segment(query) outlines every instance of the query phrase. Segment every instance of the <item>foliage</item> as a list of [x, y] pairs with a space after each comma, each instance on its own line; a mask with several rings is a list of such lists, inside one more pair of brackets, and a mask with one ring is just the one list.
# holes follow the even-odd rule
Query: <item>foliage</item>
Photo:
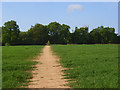
[[117, 88], [118, 86], [118, 45], [107, 45], [101, 44], [103, 45], [52, 45], [52, 49], [59, 57], [60, 55], [60, 60], [61, 66], [62, 64], [65, 68], [69, 68], [65, 70], [63, 70], [65, 73], [65, 75], [64, 75], [66, 79], [69, 79], [69, 86], [73, 87], [74, 88]]
[[10, 46], [10, 44], [9, 43], [5, 43], [5, 46]]
[[31, 26], [31, 27], [28, 31], [24, 32], [19, 31], [19, 27], [16, 23], [16, 21], [10, 20], [12, 21], [5, 22], [4, 26], [2, 26], [2, 40], [3, 46], [5, 43], [9, 43], [11, 45], [44, 45], [46, 44], [48, 40], [52, 43], [50, 44], [101, 44], [116, 43], [120, 43], [119, 35], [115, 34], [115, 30], [114, 28], [106, 27], [101, 26], [94, 29], [89, 32], [88, 33], [89, 29], [88, 27], [84, 27], [78, 28], [76, 26], [74, 32], [70, 33], [69, 28], [70, 30], [70, 26], [69, 25], [61, 24], [57, 23], [59, 22], [52, 22], [47, 25], [37, 24], [34, 25], [36, 26]]
[[29, 38], [28, 37], [28, 32], [20, 32], [19, 37], [20, 39], [20, 43], [19, 44], [25, 45], [26, 44], [30, 44], [31, 43]]
[[88, 34], [89, 36], [88, 31], [88, 27], [81, 27], [79, 30], [76, 26], [75, 31], [73, 34], [73, 38], [72, 36], [73, 40], [73, 43], [80, 44], [87, 44], [88, 42], [89, 37]]
[[48, 33], [46, 27], [41, 24], [36, 24], [36, 25], [30, 28], [30, 30], [28, 30], [28, 38], [32, 38], [30, 39], [31, 41], [31, 43], [36, 44], [45, 44], [48, 40]]
[[50, 41], [49, 41], [45, 44], [50, 45]]
[[69, 42], [69, 36], [70, 32], [69, 31], [70, 27], [68, 25], [62, 24], [62, 25], [56, 22], [52, 22], [48, 24], [50, 25], [47, 26], [49, 33], [48, 32], [49, 35], [49, 39], [52, 44], [65, 44]]
[[99, 27], [95, 29], [94, 29], [90, 32], [91, 38], [92, 36], [93, 43], [100, 43], [104, 44], [111, 43], [116, 43], [117, 41], [116, 42], [117, 38], [117, 35], [115, 33], [115, 29], [114, 28], [110, 28], [108, 27], [104, 28], [102, 25], [101, 27]]
[[24, 85], [27, 85], [29, 80], [27, 79], [30, 79], [32, 76], [33, 75], [29, 72], [28, 71], [32, 70], [34, 65], [38, 62], [36, 62], [31, 60], [31, 59], [35, 59], [35, 56], [39, 54], [40, 53], [42, 48], [44, 47], [42, 46], [8, 46], [10, 47], [3, 46], [2, 49], [2, 88], [17, 88]]
[[20, 33], [19, 27], [16, 23], [16, 21], [10, 20], [12, 21], [5, 22], [4, 26], [2, 26], [2, 41], [5, 45], [5, 43], [9, 43], [11, 45], [18, 44], [19, 38], [19, 31]]

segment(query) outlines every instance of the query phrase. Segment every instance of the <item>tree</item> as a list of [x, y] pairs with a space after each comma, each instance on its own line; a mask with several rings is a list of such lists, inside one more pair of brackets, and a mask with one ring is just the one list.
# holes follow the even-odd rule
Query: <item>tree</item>
[[48, 24], [50, 25], [47, 26], [49, 33], [49, 41], [53, 44], [65, 44], [69, 43], [70, 39], [70, 32], [69, 31], [70, 27], [68, 25], [62, 24], [62, 25], [56, 22], [52, 22]]
[[69, 33], [70, 26], [63, 24], [61, 26], [62, 28], [60, 32], [60, 44], [66, 44], [70, 42], [70, 31]]
[[12, 21], [5, 22], [4, 26], [2, 28], [2, 41], [4, 44], [7, 43], [11, 45], [13, 45], [18, 44], [19, 38], [19, 34], [20, 32], [19, 27], [16, 23], [16, 21], [10, 20]]
[[75, 32], [73, 34], [73, 42], [77, 44], [87, 44], [88, 42], [89, 36], [88, 31], [88, 27], [83, 27], [79, 28], [75, 27]]
[[36, 25], [30, 28], [30, 30], [28, 30], [28, 37], [31, 44], [46, 44], [48, 40], [48, 34], [47, 27], [42, 25], [43, 24], [36, 24]]
[[102, 29], [101, 28], [100, 32], [102, 39], [101, 43], [106, 43], [104, 44], [111, 43], [115, 43], [117, 38], [116, 39], [117, 35], [115, 34], [115, 30], [116, 29], [107, 27]]
[[91, 42], [91, 43], [95, 43], [100, 44], [101, 42], [101, 38], [100, 29], [103, 27], [99, 27], [94, 29], [90, 32]]
[[120, 35], [118, 35], [117, 38], [117, 43], [120, 44]]
[[59, 40], [60, 32], [62, 28], [60, 24], [56, 22], [52, 22], [48, 24], [50, 25], [47, 26], [49, 33], [48, 32], [49, 35], [49, 40], [51, 43], [52, 44], [57, 44], [61, 42]]
[[94, 29], [89, 33], [88, 31], [88, 27], [84, 27], [78, 28], [76, 26], [74, 32], [71, 33], [69, 32], [70, 26], [64, 24], [60, 24], [57, 22], [53, 22], [49, 23], [49, 25], [36, 24], [35, 26], [31, 26], [31, 27], [28, 31], [24, 32], [20, 32], [19, 27], [16, 23], [17, 22], [12, 20], [7, 22], [6, 23], [5, 21], [4, 26], [0, 27], [0, 32], [2, 35], [2, 37], [0, 33], [0, 41], [2, 40], [2, 43], [8, 45], [15, 45], [22, 44], [20, 45], [28, 44], [26, 45], [35, 44], [46, 44], [49, 40], [51, 44], [65, 44], [69, 43], [78, 44], [99, 44], [116, 43], [120, 43], [120, 35], [115, 34], [115, 30], [114, 28], [106, 27], [101, 26]]
[[20, 40], [19, 44], [23, 45], [30, 44], [29, 41], [28, 36], [28, 32], [20, 32], [19, 36]]
[[117, 38], [117, 34], [115, 34], [115, 29], [113, 28], [105, 27], [105, 29], [102, 25], [101, 27], [96, 28], [91, 31], [90, 34], [92, 39], [94, 43], [100, 43], [104, 44], [111, 43], [115, 43]]

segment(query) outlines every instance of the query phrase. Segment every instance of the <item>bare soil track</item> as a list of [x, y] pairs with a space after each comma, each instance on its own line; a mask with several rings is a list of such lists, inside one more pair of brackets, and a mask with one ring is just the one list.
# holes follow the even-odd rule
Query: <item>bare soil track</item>
[[32, 77], [30, 84], [29, 82], [30, 86], [29, 84], [28, 88], [71, 88], [67, 86], [64, 84], [67, 84], [66, 79], [62, 79], [65, 78], [61, 75], [63, 75], [63, 72], [60, 70], [64, 70], [57, 61], [59, 61], [59, 58], [52, 53], [51, 48], [50, 46], [45, 46], [43, 49], [43, 51], [38, 58], [38, 64], [35, 66], [37, 67], [33, 72], [33, 79]]

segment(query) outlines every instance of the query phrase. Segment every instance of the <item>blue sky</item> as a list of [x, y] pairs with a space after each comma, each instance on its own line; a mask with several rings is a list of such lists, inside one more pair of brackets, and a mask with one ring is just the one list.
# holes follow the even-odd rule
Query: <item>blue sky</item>
[[18, 2], [3, 2], [2, 5], [2, 24], [4, 24], [4, 22], [11, 20], [15, 20], [19, 26], [21, 31], [28, 31], [26, 30], [30, 29], [31, 25], [35, 25], [37, 23], [44, 24], [42, 25], [47, 25], [51, 22], [55, 22], [54, 21], [61, 23], [59, 24], [63, 24], [63, 23], [68, 25], [71, 27], [70, 31], [74, 30], [75, 27], [80, 27], [84, 26], [89, 25], [89, 31], [90, 31], [95, 28], [102, 25], [106, 27], [107, 26], [116, 28], [115, 29], [117, 33], [118, 31], [118, 3], [116, 2]]

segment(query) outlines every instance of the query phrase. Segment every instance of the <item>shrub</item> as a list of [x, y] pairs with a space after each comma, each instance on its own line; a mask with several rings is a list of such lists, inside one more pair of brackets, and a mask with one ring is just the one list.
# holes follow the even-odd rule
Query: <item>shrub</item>
[[10, 44], [9, 43], [5, 43], [5, 46], [10, 46]]
[[49, 41], [45, 44], [50, 45], [50, 41]]

